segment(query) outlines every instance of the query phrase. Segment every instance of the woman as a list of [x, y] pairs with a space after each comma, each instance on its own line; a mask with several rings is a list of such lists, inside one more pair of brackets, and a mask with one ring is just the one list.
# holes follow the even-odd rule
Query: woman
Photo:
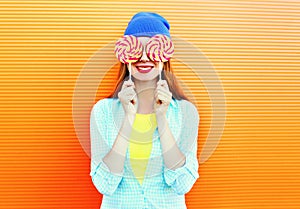
[[[199, 116], [195, 107], [182, 92], [171, 69], [170, 60], [161, 65], [155, 61], [149, 59], [146, 52], [146, 46], [150, 38], [158, 34], [162, 34], [170, 37], [169, 24], [166, 19], [156, 13], [140, 12], [133, 16], [126, 29], [124, 35], [134, 35], [143, 45], [143, 52], [140, 58], [130, 66], [132, 72], [128, 71], [128, 64], [121, 64], [116, 88], [110, 97], [99, 101], [93, 106], [90, 119], [91, 149], [91, 170], [90, 174], [93, 182], [98, 191], [103, 194], [101, 209], [126, 208], [131, 209], [138, 208], [181, 209], [186, 208], [184, 195], [188, 192], [199, 177], [197, 155], [197, 140]], [[133, 80], [127, 78], [130, 72]]]

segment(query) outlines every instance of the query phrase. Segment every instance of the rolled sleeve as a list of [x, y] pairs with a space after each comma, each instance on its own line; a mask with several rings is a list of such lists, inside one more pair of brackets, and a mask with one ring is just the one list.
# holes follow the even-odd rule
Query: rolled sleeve
[[169, 169], [166, 166], [164, 169], [164, 176], [166, 184], [173, 188], [176, 193], [180, 195], [185, 194], [190, 191], [192, 187], [196, 181], [199, 177], [198, 170], [198, 162], [196, 157], [191, 154], [190, 154], [188, 155], [187, 155], [185, 164], [183, 166], [176, 169], [175, 170]]
[[123, 172], [118, 174], [110, 172], [108, 168], [103, 161], [101, 161], [98, 166], [92, 162], [91, 167], [92, 167], [91, 170], [90, 175], [92, 178], [92, 180], [98, 191], [103, 194], [109, 196], [113, 194], [117, 188], [122, 179], [123, 173]]

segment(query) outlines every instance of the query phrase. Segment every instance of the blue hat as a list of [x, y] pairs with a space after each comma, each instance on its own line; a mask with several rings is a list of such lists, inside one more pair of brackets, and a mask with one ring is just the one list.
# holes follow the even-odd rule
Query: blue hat
[[137, 37], [144, 36], [151, 37], [155, 35], [160, 34], [166, 35], [170, 38], [170, 34], [169, 32], [170, 26], [167, 20], [163, 17], [158, 14], [154, 13], [146, 12], [140, 12], [136, 14], [135, 14], [130, 21], [124, 33], [124, 35], [133, 35]]

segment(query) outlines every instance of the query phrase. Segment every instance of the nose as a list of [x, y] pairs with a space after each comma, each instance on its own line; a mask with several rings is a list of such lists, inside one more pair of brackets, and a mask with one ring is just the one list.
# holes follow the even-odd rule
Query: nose
[[140, 59], [140, 61], [146, 62], [150, 60], [149, 59], [146, 52], [145, 48], [144, 48], [142, 56]]

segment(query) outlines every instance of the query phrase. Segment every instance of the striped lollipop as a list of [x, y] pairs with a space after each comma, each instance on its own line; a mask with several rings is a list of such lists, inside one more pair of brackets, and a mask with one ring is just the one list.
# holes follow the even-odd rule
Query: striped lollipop
[[142, 44], [138, 39], [137, 37], [130, 35], [126, 35], [124, 36], [116, 42], [114, 51], [116, 55], [117, 58], [123, 63], [127, 64], [135, 62], [142, 56], [143, 48]]
[[[162, 69], [162, 62], [165, 62], [169, 60], [172, 56], [174, 52], [174, 46], [171, 40], [168, 36], [160, 34], [153, 36], [147, 43], [146, 48], [147, 56], [153, 61], [159, 62], [159, 69]], [[159, 74], [159, 78], [161, 81], [161, 71]]]
[[131, 81], [131, 63], [133, 63], [139, 60], [139, 59], [142, 55], [143, 51], [143, 46], [141, 42], [139, 41], [137, 37], [130, 35], [125, 35], [116, 42], [114, 51], [116, 55], [116, 56], [120, 62], [127, 64], [129, 64], [129, 68], [130, 78], [129, 78]]
[[147, 55], [151, 60], [159, 62], [165, 62], [169, 60], [172, 56], [174, 52], [174, 46], [171, 40], [168, 36], [160, 34], [154, 36], [147, 42], [146, 49]]

